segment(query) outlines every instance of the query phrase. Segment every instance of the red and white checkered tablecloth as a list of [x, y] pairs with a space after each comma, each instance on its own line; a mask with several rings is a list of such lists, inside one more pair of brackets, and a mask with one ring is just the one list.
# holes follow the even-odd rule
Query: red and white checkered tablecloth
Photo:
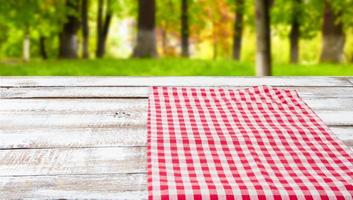
[[353, 199], [353, 154], [349, 148], [339, 141], [322, 121], [303, 101], [298, 95], [296, 91], [265, 86], [242, 89], [166, 87], [151, 87], [149, 99], [148, 124], [148, 191], [150, 200], [179, 199], [212, 200], [223, 199]]

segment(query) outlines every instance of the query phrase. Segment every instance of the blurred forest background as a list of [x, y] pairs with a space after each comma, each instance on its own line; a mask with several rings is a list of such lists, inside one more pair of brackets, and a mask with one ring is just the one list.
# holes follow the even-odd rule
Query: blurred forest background
[[[0, 0], [0, 75], [226, 75], [353, 75], [353, 0], [16, 0]], [[259, 69], [264, 71], [256, 74]]]

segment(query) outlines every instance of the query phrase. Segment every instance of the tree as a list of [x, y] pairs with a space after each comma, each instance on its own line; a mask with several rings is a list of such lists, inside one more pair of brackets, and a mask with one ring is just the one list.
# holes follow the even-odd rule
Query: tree
[[[112, 17], [112, 15], [111, 0], [99, 0], [98, 3], [98, 7], [97, 26], [97, 40], [96, 57], [100, 58], [104, 56], [105, 52], [106, 40], [108, 35], [110, 24]], [[103, 19], [103, 14], [105, 11], [104, 17]]]
[[320, 62], [341, 62], [343, 59], [343, 53], [344, 49], [345, 37], [343, 29], [343, 23], [341, 17], [341, 13], [335, 9], [331, 2], [324, 0], [324, 12], [323, 17], [322, 34], [323, 42], [321, 51]]
[[137, 36], [136, 45], [133, 52], [133, 57], [156, 57], [157, 55], [156, 44], [155, 21], [156, 7], [155, 0], [139, 0], [138, 3], [138, 31]]
[[244, 0], [235, 0], [235, 21], [234, 26], [233, 45], [233, 57], [235, 60], [239, 60], [241, 55], [242, 34], [243, 28], [243, 23], [244, 5]]
[[271, 35], [270, 26], [270, 14], [271, 0], [255, 0], [255, 11], [256, 41], [257, 46], [256, 49], [256, 76], [267, 76], [271, 75], [271, 40], [270, 33]]
[[46, 40], [47, 39], [43, 36], [40, 36], [39, 41], [39, 46], [40, 54], [42, 58], [42, 59], [46, 60], [48, 57], [46, 49], [46, 44], [45, 46]]
[[[197, 33], [193, 35], [194, 42], [197, 38], [202, 44], [205, 41], [212, 46], [212, 53], [213, 59], [217, 59], [219, 57], [231, 57], [232, 53], [232, 49], [234, 20], [234, 12], [231, 7], [234, 5], [234, 0], [230, 5], [229, 0], [219, 0], [215, 1], [211, 0], [199, 0], [198, 3], [194, 3], [193, 10], [193, 18], [197, 18], [197, 26], [193, 25], [191, 33]], [[196, 11], [199, 10], [199, 12]]]
[[317, 36], [320, 29], [321, 24], [322, 12], [321, 13], [322, 4], [321, 0], [313, 0], [309, 1], [297, 0], [278, 0], [274, 1], [275, 5], [271, 7], [271, 27], [275, 28], [276, 33], [283, 39], [288, 39], [289, 43], [289, 52], [288, 54], [289, 62], [294, 63], [299, 62], [300, 48], [299, 44], [301, 39], [312, 39]]
[[85, 58], [89, 58], [89, 51], [88, 47], [89, 39], [89, 34], [88, 17], [88, 8], [89, 0], [82, 0], [81, 5], [81, 15], [82, 21], [81, 19], [82, 25], [82, 57]]
[[59, 58], [77, 58], [77, 31], [79, 30], [80, 26], [80, 22], [78, 14], [79, 8], [79, 1], [77, 0], [67, 0], [66, 3], [66, 21], [63, 26], [62, 30], [59, 35]]
[[299, 49], [300, 29], [300, 16], [301, 10], [300, 3], [301, 5], [301, 0], [293, 0], [292, 5], [292, 15], [291, 22], [290, 41], [290, 62], [293, 63], [297, 63], [299, 59]]
[[189, 24], [188, 4], [188, 0], [181, 0], [181, 38], [182, 56], [185, 57], [189, 57], [190, 52], [189, 51]]
[[23, 48], [23, 60], [25, 61], [29, 61], [30, 59], [30, 30], [29, 26], [26, 26], [25, 29], [24, 33]]
[[1, 18], [4, 18], [4, 21], [10, 21], [14, 27], [19, 28], [17, 29], [23, 30], [23, 35], [22, 56], [24, 61], [29, 61], [30, 57], [30, 51], [31, 27], [37, 24], [39, 20], [38, 14], [40, 3], [40, 1], [36, 0], [29, 0], [25, 1], [1, 1], [0, 8]]
[[33, 32], [38, 32], [38, 36], [39, 53], [42, 59], [47, 59], [50, 55], [52, 51], [54, 56], [57, 52], [57, 48], [55, 39], [61, 30], [61, 25], [65, 22], [66, 18], [65, 10], [66, 8], [65, 1], [59, 0], [42, 0], [39, 6], [38, 14], [38, 19], [36, 23], [32, 28]]

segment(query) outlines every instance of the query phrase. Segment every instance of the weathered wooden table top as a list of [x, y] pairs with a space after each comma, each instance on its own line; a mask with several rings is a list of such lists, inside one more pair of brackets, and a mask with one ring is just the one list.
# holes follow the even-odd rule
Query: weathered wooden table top
[[147, 199], [146, 182], [146, 121], [148, 85], [188, 86], [247, 87], [257, 85], [269, 85], [297, 89], [304, 100], [332, 129], [336, 136], [349, 146], [353, 146], [353, 77], [270, 77], [266, 78], [200, 77], [92, 77], [0, 77], [0, 199], [37, 198], [84, 198], [125, 199]]

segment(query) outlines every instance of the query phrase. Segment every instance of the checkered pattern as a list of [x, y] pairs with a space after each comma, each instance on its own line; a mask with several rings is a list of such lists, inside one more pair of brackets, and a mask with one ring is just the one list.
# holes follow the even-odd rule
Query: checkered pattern
[[296, 91], [262, 86], [237, 90], [218, 88], [190, 88], [168, 87], [152, 87], [149, 99], [148, 126], [148, 182], [149, 200], [180, 199], [211, 200], [224, 199], [353, 199], [353, 154], [342, 142], [338, 140], [316, 114], [301, 100]]

